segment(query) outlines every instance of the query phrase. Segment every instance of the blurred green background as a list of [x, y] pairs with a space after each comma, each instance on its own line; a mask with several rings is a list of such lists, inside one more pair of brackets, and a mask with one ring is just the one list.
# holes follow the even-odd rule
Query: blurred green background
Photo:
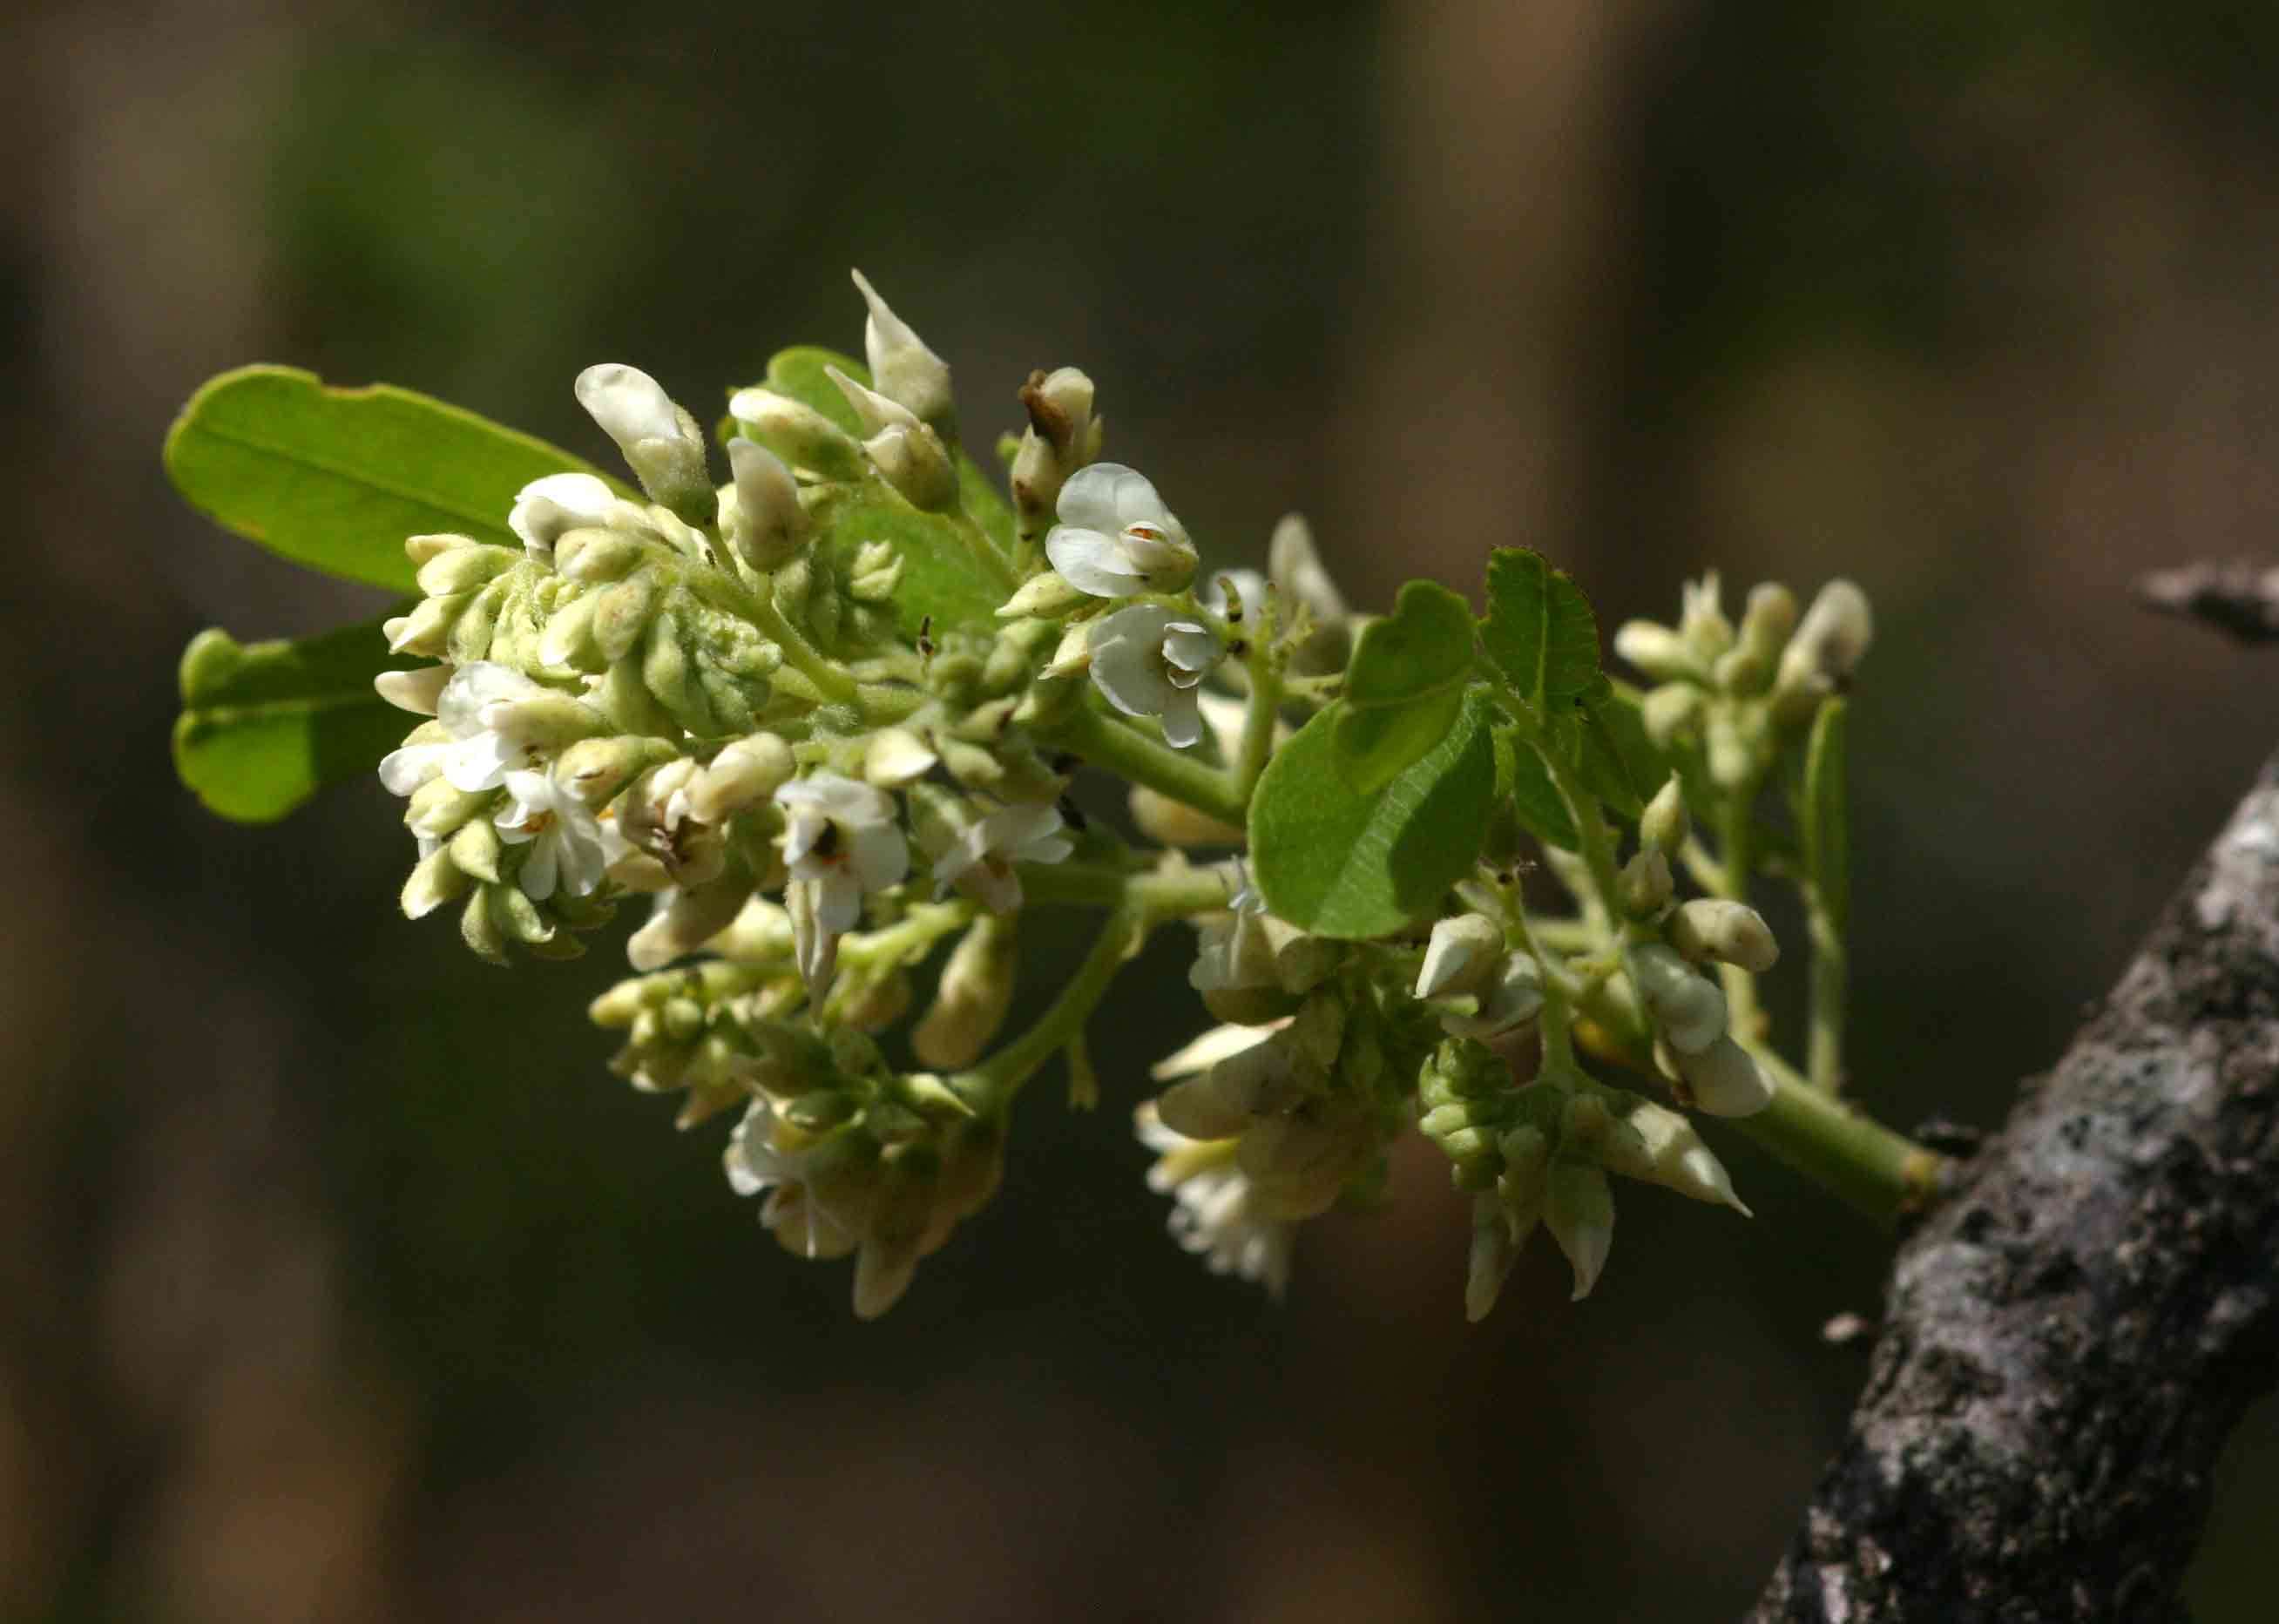
[[[170, 497], [156, 455], [171, 412], [208, 373], [253, 358], [420, 387], [598, 456], [568, 385], [587, 361], [632, 360], [702, 408], [787, 341], [859, 344], [858, 263], [955, 366], [973, 438], [1014, 425], [1028, 369], [1075, 361], [1098, 380], [1115, 455], [1152, 472], [1216, 563], [1255, 560], [1278, 513], [1302, 507], [1357, 602], [1421, 572], [1469, 589], [1492, 544], [1539, 546], [1581, 577], [1606, 622], [1673, 612], [1681, 575], [1861, 581], [1882, 623], [1859, 703], [1858, 1092], [1892, 1120], [1999, 1121], [2014, 1078], [2045, 1066], [2279, 735], [2279, 667], [2131, 608], [2137, 571], [2268, 548], [2279, 502], [2279, 117], [2270, 5], [1446, 0], [1431, 5], [602, 6], [576, 0], [504, 22], [406, 4], [32, 4], [1, 21], [0, 319], [10, 525], [0, 613], [0, 834], [11, 860], [0, 958], [0, 1619], [601, 1620], [744, 1612], [816, 1619], [1589, 1620], [1732, 1617], [1766, 1574], [1841, 1427], [1865, 1358], [1818, 1340], [1829, 1315], [1876, 1309], [1885, 1245], [1725, 1135], [1753, 1225], [1634, 1190], [1606, 1280], [1583, 1307], [1540, 1241], [1486, 1326], [1462, 1322], [1465, 1216], [1431, 1152], [1401, 1158], [1390, 1209], [1309, 1228], [1285, 1305], [1209, 1276], [1167, 1241], [1126, 1121], [1147, 1060], [1198, 1024], [1169, 932], [1093, 1031], [1109, 1103], [1070, 1117], [1048, 1085], [1025, 1107], [1006, 1189], [878, 1328], [851, 1321], [845, 1271], [785, 1258], [718, 1176], [719, 1139], [613, 1080], [581, 1013], [609, 960], [496, 973], [391, 905], [411, 850], [375, 781], [265, 831], [221, 825], [173, 787], [165, 750], [175, 654], [201, 625], [276, 635], [369, 613], [372, 604], [216, 533]], [[2279, 1426], [2264, 1414], [2234, 1447], [2194, 1596], [2204, 1620], [2263, 1619], [2258, 1542], [2279, 1498]]]

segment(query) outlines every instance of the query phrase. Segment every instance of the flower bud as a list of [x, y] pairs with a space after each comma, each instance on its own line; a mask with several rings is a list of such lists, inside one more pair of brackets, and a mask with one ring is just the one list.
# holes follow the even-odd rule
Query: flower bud
[[438, 664], [407, 671], [395, 670], [381, 672], [375, 676], [373, 687], [382, 699], [397, 708], [418, 715], [435, 716], [441, 691], [453, 672], [449, 664]]
[[1063, 475], [1093, 458], [1095, 389], [1088, 375], [1074, 366], [1063, 366], [1048, 373], [1033, 373], [1020, 392], [1020, 399], [1029, 417], [1029, 426], [1061, 461]]
[[806, 469], [825, 479], [842, 481], [860, 479], [865, 464], [858, 441], [817, 410], [762, 387], [738, 390], [730, 399], [729, 411], [747, 435], [794, 467]]
[[1707, 673], [1687, 643], [1677, 632], [1659, 623], [1640, 620], [1625, 622], [1616, 632], [1612, 643], [1617, 656], [1659, 683], [1698, 679]]
[[1687, 645], [1700, 666], [1706, 669], [1733, 645], [1735, 630], [1723, 611], [1721, 585], [1717, 573], [1711, 570], [1700, 581], [1684, 583], [1681, 595], [1681, 613], [1678, 634]]
[[510, 529], [525, 543], [526, 556], [546, 565], [554, 562], [558, 539], [575, 528], [607, 527], [618, 502], [616, 494], [604, 481], [590, 473], [569, 473], [544, 476], [522, 487], [507, 518]]
[[1267, 1041], [1240, 1050], [1214, 1064], [1208, 1072], [1179, 1081], [1160, 1097], [1157, 1104], [1160, 1119], [1175, 1131], [1198, 1140], [1228, 1139], [1243, 1133], [1262, 1116], [1289, 1108], [1303, 1092], [1290, 1051], [1280, 1041]]
[[1440, 920], [1433, 926], [1413, 995], [1421, 1001], [1449, 994], [1484, 993], [1496, 974], [1506, 947], [1503, 928], [1477, 912]]
[[1735, 646], [1718, 660], [1715, 675], [1719, 686], [1728, 692], [1746, 697], [1761, 692], [1770, 682], [1775, 667], [1799, 618], [1795, 596], [1783, 584], [1767, 581], [1752, 589]]
[[746, 901], [733, 920], [707, 943], [708, 948], [735, 965], [762, 966], [780, 966], [791, 962], [796, 947], [794, 923], [786, 906], [756, 895]]
[[923, 419], [947, 430], [955, 417], [949, 368], [886, 303], [858, 269], [851, 276], [870, 308], [865, 328], [865, 350], [870, 369], [879, 389]]
[[626, 941], [627, 961], [636, 971], [653, 972], [692, 953], [734, 923], [752, 893], [749, 877], [741, 874], [723, 874], [709, 884], [660, 893], [649, 920]]
[[1093, 600], [1055, 571], [1047, 570], [1031, 578], [995, 612], [998, 618], [1009, 620], [1025, 617], [1055, 619]]
[[1668, 749], [1679, 735], [1697, 723], [1707, 700], [1701, 690], [1687, 683], [1672, 681], [1648, 690], [1641, 704], [1642, 720], [1649, 737], [1660, 748]]
[[406, 653], [423, 658], [438, 658], [446, 655], [450, 629], [472, 599], [472, 594], [462, 593], [426, 597], [406, 616], [391, 618], [383, 624], [391, 652]]
[[890, 543], [871, 540], [859, 546], [846, 576], [847, 595], [859, 603], [884, 604], [893, 597], [905, 573], [902, 558]]
[[1377, 1138], [1360, 1108], [1316, 1101], [1299, 1112], [1263, 1117], [1243, 1132], [1237, 1149], [1237, 1162], [1251, 1183], [1254, 1199], [1262, 1212], [1288, 1220], [1317, 1216], [1333, 1204], [1349, 1181], [1362, 1171], [1377, 1150]]
[[594, 634], [593, 621], [601, 595], [589, 591], [554, 612], [548, 619], [538, 643], [537, 655], [541, 665], [556, 669], [599, 671], [608, 666]]
[[691, 415], [675, 404], [654, 379], [634, 367], [610, 362], [587, 367], [579, 376], [574, 389], [578, 400], [614, 443], [652, 499], [692, 524], [708, 523], [717, 512], [716, 498], [707, 466], [703, 435]]
[[1873, 640], [1872, 610], [1863, 591], [1851, 581], [1839, 579], [1824, 585], [1804, 616], [1781, 659], [1781, 686], [1785, 689], [1815, 678], [1830, 686], [1849, 679]]
[[409, 797], [403, 820], [415, 835], [435, 839], [447, 838], [467, 820], [492, 804], [495, 797], [492, 790], [461, 791], [441, 774], [420, 785]]
[[447, 847], [452, 864], [465, 874], [489, 883], [499, 883], [502, 879], [498, 866], [503, 846], [495, 826], [490, 820], [477, 818], [462, 824], [450, 838]]
[[1502, 1134], [1498, 1147], [1503, 1167], [1498, 1188], [1507, 1205], [1515, 1214], [1531, 1215], [1539, 1211], [1546, 1192], [1550, 1163], [1550, 1144], [1544, 1129], [1532, 1124], [1523, 1124]]
[[1633, 856], [1624, 866], [1618, 878], [1618, 899], [1624, 912], [1632, 919], [1646, 919], [1659, 912], [1669, 901], [1674, 892], [1674, 879], [1667, 856], [1660, 847], [1650, 844]]
[[1492, 1311], [1518, 1257], [1526, 1231], [1520, 1228], [1498, 1193], [1484, 1190], [1474, 1197], [1472, 1234], [1467, 1265], [1465, 1305], [1468, 1322], [1478, 1323]]
[[1682, 1055], [1697, 1053], [1720, 1040], [1727, 1029], [1727, 1010], [1723, 992], [1669, 948], [1655, 942], [1634, 948], [1629, 955], [1630, 974], [1645, 1008], [1671, 1047]]
[[1608, 1170], [1621, 1175], [1661, 1185], [1697, 1200], [1731, 1207], [1745, 1216], [1753, 1215], [1735, 1192], [1727, 1171], [1683, 1114], [1640, 1099], [1614, 1126], [1600, 1151], [1600, 1160]]
[[447, 846], [429, 853], [415, 866], [401, 893], [401, 906], [407, 919], [418, 920], [466, 893], [473, 881], [472, 876], [458, 867]]
[[403, 543], [404, 553], [416, 568], [426, 565], [452, 550], [486, 546], [471, 537], [453, 533], [438, 533], [409, 536]]
[[889, 424], [863, 443], [863, 449], [882, 478], [915, 507], [929, 512], [947, 511], [957, 501], [956, 471], [941, 440], [931, 427], [921, 424], [907, 427]]
[[924, 426], [914, 413], [887, 396], [856, 381], [836, 366], [825, 366], [825, 373], [844, 397], [862, 424], [864, 436], [873, 436], [890, 427], [913, 432]]
[[789, 469], [774, 453], [753, 440], [739, 437], [728, 442], [727, 450], [733, 474], [734, 498], [728, 539], [746, 563], [757, 571], [769, 573], [790, 560], [807, 540], [812, 527]]
[[1610, 1186], [1602, 1169], [1590, 1163], [1562, 1159], [1552, 1164], [1545, 1194], [1544, 1221], [1569, 1262], [1576, 1281], [1571, 1300], [1580, 1301], [1591, 1293], [1610, 1252], [1615, 1212]]
[[419, 567], [416, 577], [420, 591], [429, 597], [476, 590], [517, 562], [518, 555], [503, 547], [478, 545], [452, 549], [435, 557]]
[[893, 789], [902, 788], [925, 775], [940, 758], [936, 752], [907, 728], [886, 727], [871, 735], [864, 750], [862, 775], [866, 781], [880, 789]]
[[1668, 937], [1679, 952], [1698, 963], [1711, 958], [1758, 974], [1769, 970], [1778, 961], [1778, 947], [1762, 917], [1745, 904], [1727, 899], [1700, 898], [1684, 904], [1670, 921]]
[[1736, 1118], [1754, 1114], [1770, 1104], [1776, 1090], [1773, 1082], [1753, 1056], [1730, 1037], [1723, 1037], [1698, 1052], [1677, 1051], [1674, 1057], [1684, 1087], [1678, 1090], [1682, 1102], [1715, 1116]]
[[656, 607], [662, 583], [657, 571], [645, 570], [596, 591], [590, 627], [594, 647], [606, 664], [613, 666], [626, 657], [638, 645]]
[[1642, 843], [1665, 854], [1675, 853], [1683, 845], [1690, 827], [1679, 780], [1674, 774], [1646, 805], [1640, 817], [1639, 832]]
[[925, 1065], [948, 1072], [971, 1065], [1002, 1023], [1015, 991], [1017, 936], [1013, 917], [985, 914], [962, 936], [942, 970], [935, 998], [911, 1035], [914, 1049]]
[[1244, 829], [1218, 820], [1146, 786], [1134, 786], [1128, 794], [1132, 819], [1141, 833], [1162, 844], [1178, 847], [1239, 846], [1247, 838]]
[[492, 963], [507, 963], [508, 937], [493, 904], [501, 894], [513, 890], [510, 887], [480, 886], [472, 891], [461, 913], [461, 938], [472, 951]]
[[774, 734], [760, 733], [735, 740], [721, 749], [687, 787], [688, 814], [703, 823], [715, 824], [770, 797], [797, 771], [790, 746]]
[[564, 532], [555, 544], [554, 554], [556, 571], [566, 579], [584, 583], [597, 583], [621, 580], [653, 556], [652, 548], [640, 538], [622, 531], [594, 527], [581, 527]]
[[1481, 1002], [1477, 1014], [1469, 1017], [1451, 1012], [1441, 1015], [1440, 1025], [1451, 1035], [1486, 1042], [1515, 1031], [1535, 1019], [1543, 1004], [1540, 968], [1533, 958], [1525, 952], [1515, 952], [1505, 957], [1499, 980]]

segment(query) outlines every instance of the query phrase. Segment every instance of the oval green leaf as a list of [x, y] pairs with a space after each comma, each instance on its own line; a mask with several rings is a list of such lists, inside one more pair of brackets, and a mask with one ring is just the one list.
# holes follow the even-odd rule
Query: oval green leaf
[[1356, 790], [1339, 766], [1335, 729], [1342, 704], [1331, 706], [1313, 719], [1275, 754], [1259, 784], [1247, 819], [1253, 873], [1270, 911], [1304, 929], [1346, 940], [1386, 935], [1436, 910], [1448, 889], [1475, 866], [1495, 790], [1495, 766], [1489, 726], [1492, 707], [1483, 694], [1466, 697], [1453, 727], [1434, 746], [1375, 793]]
[[284, 817], [325, 785], [372, 771], [382, 756], [400, 743], [416, 720], [378, 697], [372, 682], [378, 673], [422, 663], [391, 654], [376, 620], [308, 638], [241, 644], [219, 629], [203, 631], [187, 646], [180, 666], [181, 712], [172, 738], [178, 774], [211, 811], [239, 822], [268, 822]]
[[1498, 549], [1492, 552], [1487, 574], [1489, 612], [1480, 626], [1485, 648], [1520, 698], [1544, 721], [1576, 702], [1597, 697], [1608, 689], [1601, 671], [1595, 616], [1580, 589], [1566, 574], [1551, 567], [1540, 555], [1524, 549]]
[[1340, 766], [1354, 789], [1367, 793], [1384, 785], [1442, 739], [1456, 720], [1473, 668], [1474, 639], [1471, 611], [1462, 596], [1436, 583], [1419, 580], [1402, 586], [1392, 614], [1370, 623], [1357, 643], [1345, 679], [1342, 706], [1333, 731]]
[[352, 389], [331, 388], [308, 371], [257, 365], [219, 375], [196, 392], [173, 424], [163, 450], [165, 471], [187, 502], [215, 520], [298, 565], [407, 594], [417, 589], [402, 543], [415, 534], [454, 533], [519, 549], [505, 520], [522, 486], [549, 473], [596, 471], [565, 450], [428, 396], [385, 384]]

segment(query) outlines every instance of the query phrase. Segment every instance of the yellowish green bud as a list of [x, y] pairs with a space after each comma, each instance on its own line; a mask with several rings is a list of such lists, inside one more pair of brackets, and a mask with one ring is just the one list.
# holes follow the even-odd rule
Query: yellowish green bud
[[1679, 908], [1669, 925], [1669, 939], [1680, 953], [1697, 962], [1713, 959], [1759, 974], [1772, 968], [1779, 958], [1777, 943], [1761, 916], [1745, 904], [1727, 899], [1703, 898], [1688, 901]]

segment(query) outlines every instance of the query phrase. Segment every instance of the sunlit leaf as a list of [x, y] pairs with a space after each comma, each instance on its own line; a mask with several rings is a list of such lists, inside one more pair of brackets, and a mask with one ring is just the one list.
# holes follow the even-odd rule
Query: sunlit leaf
[[1253, 874], [1270, 910], [1293, 923], [1320, 935], [1353, 940], [1384, 935], [1433, 912], [1450, 886], [1475, 866], [1495, 789], [1495, 767], [1490, 734], [1491, 706], [1483, 695], [1468, 696], [1452, 727], [1432, 748], [1373, 794], [1357, 790], [1339, 768], [1334, 731], [1341, 704], [1323, 711], [1276, 752], [1259, 784], [1248, 817]]
[[1356, 645], [1344, 683], [1342, 705], [1333, 730], [1340, 765], [1355, 789], [1370, 792], [1385, 784], [1441, 739], [1456, 720], [1473, 668], [1473, 620], [1469, 608], [1457, 594], [1428, 581], [1411, 581], [1401, 589], [1392, 615], [1370, 622]]
[[1595, 618], [1583, 593], [1567, 575], [1551, 567], [1540, 555], [1521, 549], [1498, 549], [1491, 554], [1487, 575], [1488, 613], [1480, 627], [1488, 653], [1519, 696], [1540, 720], [1608, 690], [1601, 669]]
[[378, 697], [372, 682], [380, 672], [419, 663], [389, 653], [378, 621], [301, 639], [240, 644], [219, 628], [202, 632], [186, 649], [179, 673], [183, 708], [173, 734], [178, 774], [212, 812], [239, 821], [266, 822], [286, 816], [322, 786], [373, 770], [381, 757], [397, 745], [416, 720]]
[[256, 366], [221, 374], [196, 391], [173, 426], [163, 451], [165, 469], [186, 501], [226, 527], [308, 568], [407, 593], [416, 589], [403, 543], [410, 535], [445, 532], [519, 549], [505, 520], [522, 486], [549, 473], [595, 471], [566, 451], [450, 404], [392, 385], [330, 388], [311, 373], [282, 366]]

